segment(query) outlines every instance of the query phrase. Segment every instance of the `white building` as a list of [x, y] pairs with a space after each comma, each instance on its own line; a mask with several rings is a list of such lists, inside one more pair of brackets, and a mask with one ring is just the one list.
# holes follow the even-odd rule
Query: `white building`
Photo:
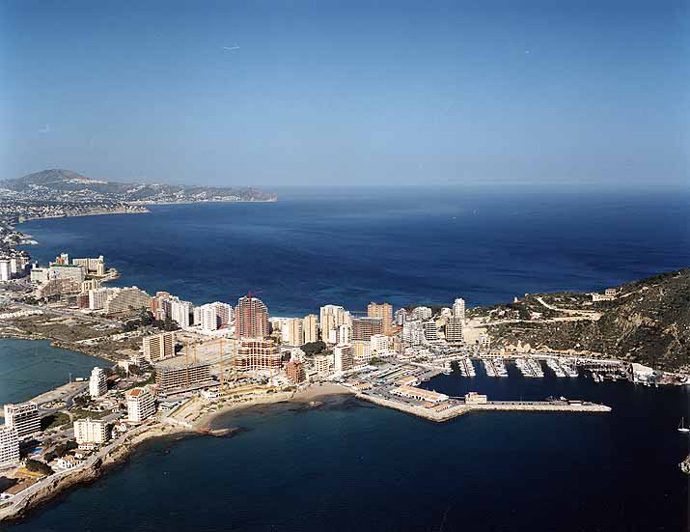
[[464, 322], [465, 318], [465, 300], [461, 298], [457, 298], [454, 302], [452, 309], [453, 313], [453, 317], [462, 319]]
[[422, 344], [424, 340], [424, 329], [420, 320], [412, 320], [404, 322], [403, 326], [402, 333], [402, 338], [405, 343], [413, 346]]
[[4, 425], [6, 426], [0, 426], [0, 467], [18, 464], [20, 460], [19, 439], [14, 428]]
[[150, 391], [144, 388], [136, 388], [127, 392], [126, 399], [129, 422], [137, 423], [141, 422], [154, 415], [156, 410], [154, 398]]
[[28, 402], [21, 404], [5, 404], [4, 409], [5, 425], [14, 428], [19, 439], [25, 436], [40, 432], [40, 421], [37, 403]]
[[339, 326], [338, 331], [337, 342], [340, 344], [349, 344], [352, 339], [352, 326], [348, 324], [343, 324]]
[[108, 298], [109, 289], [104, 287], [99, 288], [88, 290], [89, 298], [89, 309], [94, 310], [99, 310], [104, 308]]
[[433, 313], [430, 307], [421, 306], [413, 309], [410, 316], [410, 319], [417, 320], [427, 320], [431, 318]]
[[85, 444], [90, 443], [97, 444], [101, 444], [107, 441], [109, 436], [107, 423], [103, 420], [93, 420], [88, 418], [86, 419], [81, 419], [74, 422], [74, 432], [75, 438], [78, 444]]
[[313, 358], [314, 369], [317, 373], [321, 375], [326, 375], [330, 374], [333, 370], [333, 355], [318, 355]]
[[422, 323], [424, 334], [424, 338], [428, 341], [433, 341], [438, 340], [438, 329], [435, 321], [431, 320], [427, 320]]
[[227, 303], [219, 302], [215, 302], [211, 304], [215, 306], [218, 324], [219, 327], [226, 327], [230, 325], [234, 320], [234, 314], [233, 307]]
[[103, 395], [107, 392], [107, 378], [104, 370], [98, 367], [94, 367], [91, 373], [89, 384], [89, 391], [91, 398], [95, 398], [99, 397]]
[[203, 305], [194, 309], [194, 324], [201, 327], [200, 328], [204, 331], [212, 332], [218, 329], [218, 317], [215, 304], [212, 303]]
[[188, 328], [190, 325], [190, 316], [194, 311], [194, 307], [192, 303], [187, 301], [179, 300], [179, 298], [170, 298], [170, 313], [171, 319], [177, 323], [182, 328]]
[[372, 335], [370, 340], [371, 351], [379, 355], [384, 354], [388, 352], [390, 348], [390, 337], [380, 334]]
[[0, 260], [0, 282], [9, 281], [11, 277], [10, 264], [9, 260], [4, 260]]

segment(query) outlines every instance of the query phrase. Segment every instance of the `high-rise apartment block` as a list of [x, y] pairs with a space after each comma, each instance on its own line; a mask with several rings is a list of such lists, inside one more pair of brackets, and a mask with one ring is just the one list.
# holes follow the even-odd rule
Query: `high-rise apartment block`
[[265, 304], [261, 300], [250, 295], [239, 298], [237, 306], [235, 310], [235, 338], [240, 339], [246, 338], [257, 339], [264, 338], [269, 336], [269, 332], [268, 310]]
[[338, 345], [333, 349], [334, 357], [334, 370], [337, 372], [344, 372], [353, 369], [354, 365], [354, 358], [353, 347], [349, 344], [341, 344], [343, 345]]
[[104, 258], [102, 255], [97, 258], [83, 258], [73, 259], [72, 262], [73, 265], [81, 266], [84, 269], [85, 273], [91, 275], [104, 276], [106, 272]]
[[388, 335], [392, 334], [393, 324], [393, 312], [391, 304], [385, 303], [379, 304], [372, 302], [367, 306], [367, 317], [380, 318], [382, 321], [382, 334]]
[[274, 370], [280, 369], [282, 365], [282, 355], [272, 339], [243, 339], [238, 342], [236, 355], [234, 361], [235, 369], [239, 371]]
[[20, 458], [19, 439], [16, 430], [12, 427], [6, 425], [4, 426], [0, 426], [0, 467], [8, 466], [20, 463]]
[[453, 317], [458, 318], [464, 321], [465, 319], [465, 300], [461, 298], [457, 298], [454, 302], [452, 309]]
[[351, 324], [351, 318], [349, 313], [343, 307], [334, 305], [327, 305], [320, 308], [320, 313], [321, 339], [326, 343], [330, 343], [332, 344], [337, 342], [337, 335], [338, 329], [342, 324]]
[[126, 393], [126, 400], [128, 415], [127, 420], [130, 422], [137, 423], [141, 422], [154, 415], [156, 410], [154, 397], [148, 389], [144, 388], [134, 388]]
[[319, 338], [318, 333], [318, 317], [314, 314], [310, 314], [303, 318], [303, 327], [304, 343], [309, 343], [318, 341]]
[[40, 432], [40, 421], [37, 403], [28, 402], [21, 404], [5, 404], [4, 409], [5, 425], [14, 428], [19, 438]]
[[156, 373], [156, 382], [159, 392], [168, 393], [174, 391], [178, 391], [206, 386], [213, 384], [210, 372], [212, 364], [203, 362], [199, 363], [181, 364], [171, 361], [155, 365]]
[[363, 317], [352, 320], [352, 340], [360, 340], [369, 341], [372, 335], [381, 334], [383, 333], [383, 319], [376, 317]]
[[446, 341], [449, 343], [458, 343], [462, 342], [463, 338], [463, 318], [458, 316], [454, 316], [446, 319]]
[[171, 297], [169, 300], [170, 308], [170, 318], [174, 321], [182, 328], [188, 328], [190, 325], [190, 317], [194, 311], [194, 305], [190, 302], [181, 300], [175, 297]]
[[78, 444], [88, 444], [86, 443], [100, 444], [105, 443], [109, 437], [109, 432], [107, 422], [101, 419], [92, 419], [88, 418], [78, 420], [73, 423], [75, 439]]
[[299, 318], [291, 318], [283, 320], [281, 327], [281, 339], [283, 344], [291, 346], [300, 346], [304, 344], [303, 335], [303, 320]]
[[89, 381], [89, 391], [91, 398], [95, 398], [99, 397], [103, 395], [107, 392], [107, 378], [104, 370], [98, 367], [94, 367], [91, 373]]
[[124, 288], [114, 288], [108, 289], [107, 298], [104, 308], [108, 315], [119, 314], [135, 311], [142, 309], [150, 308], [151, 297], [146, 292], [141, 290], [135, 286]]
[[175, 336], [173, 332], [163, 332], [163, 333], [147, 337], [142, 340], [144, 356], [150, 363], [170, 357], [174, 356], [175, 352]]

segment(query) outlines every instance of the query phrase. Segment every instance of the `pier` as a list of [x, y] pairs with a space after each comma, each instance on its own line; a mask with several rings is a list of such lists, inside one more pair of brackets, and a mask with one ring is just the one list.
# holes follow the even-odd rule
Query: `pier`
[[358, 398], [378, 405], [397, 410], [436, 422], [444, 422], [468, 413], [486, 411], [513, 412], [540, 412], [563, 413], [607, 413], [612, 411], [611, 407], [601, 404], [579, 401], [556, 400], [552, 401], [500, 401], [470, 402], [457, 398], [451, 398], [446, 401], [432, 405], [420, 402], [404, 401], [364, 392], [355, 394]]

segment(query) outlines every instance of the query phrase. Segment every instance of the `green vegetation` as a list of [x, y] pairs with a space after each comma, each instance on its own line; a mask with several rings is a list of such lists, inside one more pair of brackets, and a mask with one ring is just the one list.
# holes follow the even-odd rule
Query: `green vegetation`
[[94, 419], [100, 419], [110, 414], [111, 412], [107, 410], [103, 411], [92, 411], [81, 408], [72, 409], [72, 413], [75, 421], [79, 419], [89, 418]]
[[154, 327], [166, 331], [174, 331], [180, 329], [177, 323], [169, 317], [166, 317], [165, 320], [156, 320], [150, 310], [142, 309], [137, 319], [127, 321], [123, 326], [123, 332], [131, 332], [136, 330], [140, 327]]
[[72, 421], [69, 415], [63, 412], [56, 412], [56, 413], [45, 416], [41, 418], [41, 430], [44, 431], [63, 426], [68, 424]]
[[31, 459], [27, 459], [25, 463], [26, 469], [30, 471], [40, 473], [47, 476], [52, 474], [55, 472], [45, 463], [37, 460]]
[[71, 450], [78, 448], [78, 444], [74, 441], [70, 441], [63, 443], [59, 444], [51, 451], [45, 455], [45, 461], [50, 462], [56, 459], [64, 456]]
[[323, 353], [326, 349], [326, 344], [322, 341], [315, 341], [317, 342], [312, 342], [304, 344], [301, 348], [303, 352], [304, 352], [306, 356], [311, 357], [315, 356], [315, 355]]
[[84, 407], [88, 405], [93, 401], [91, 399], [88, 395], [84, 394], [85, 395], [81, 395], [74, 397], [73, 401], [76, 406], [80, 407]]

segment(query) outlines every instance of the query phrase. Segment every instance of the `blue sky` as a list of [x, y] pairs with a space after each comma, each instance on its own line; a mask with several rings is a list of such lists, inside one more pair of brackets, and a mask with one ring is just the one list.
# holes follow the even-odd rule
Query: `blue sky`
[[256, 2], [96, 2], [5, 0], [0, 3], [0, 178], [9, 178], [52, 167], [66, 168], [97, 178], [227, 185], [425, 185], [490, 184], [629, 187], [635, 186], [686, 187], [688, 182], [688, 55], [689, 15], [686, 1], [582, 1], [331, 2]]

